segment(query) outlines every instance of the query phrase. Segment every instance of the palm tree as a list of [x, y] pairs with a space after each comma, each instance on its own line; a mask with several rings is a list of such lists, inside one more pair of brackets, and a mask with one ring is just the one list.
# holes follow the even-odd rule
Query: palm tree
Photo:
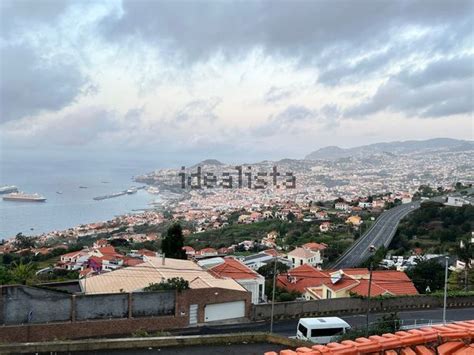
[[32, 263], [23, 264], [23, 262], [18, 263], [13, 261], [12, 265], [11, 274], [14, 280], [22, 284], [26, 284], [27, 282], [35, 277], [36, 266]]

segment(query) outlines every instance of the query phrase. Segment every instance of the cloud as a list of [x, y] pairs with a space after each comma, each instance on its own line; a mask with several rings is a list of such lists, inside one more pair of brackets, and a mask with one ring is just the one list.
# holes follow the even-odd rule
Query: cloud
[[[330, 60], [359, 56], [383, 47], [391, 40], [399, 37], [405, 27], [427, 28], [432, 30], [436, 28], [445, 29], [444, 35], [454, 33], [463, 23], [461, 38], [469, 36], [472, 30], [465, 22], [472, 24], [473, 1], [459, 0], [454, 4], [441, 0], [430, 1], [429, 7], [423, 0], [415, 1], [341, 1], [335, 5], [331, 0], [298, 2], [298, 7], [290, 1], [221, 2], [209, 1], [190, 2], [146, 1], [124, 0], [122, 4], [123, 13], [110, 15], [101, 24], [101, 31], [107, 39], [117, 42], [132, 38], [141, 40], [159, 49], [164, 56], [168, 55], [183, 63], [205, 61], [217, 53], [231, 59], [238, 59], [255, 48], [261, 48], [271, 56], [297, 58], [301, 63], [316, 64], [322, 67]], [[372, 66], [384, 65], [384, 57], [382, 53], [379, 58], [367, 60], [366, 71]], [[445, 40], [441, 36], [435, 40], [438, 47]]]
[[293, 91], [289, 89], [272, 86], [265, 94], [264, 97], [264, 102], [267, 103], [275, 103], [280, 101], [286, 99], [290, 98], [293, 94]]
[[47, 110], [57, 110], [71, 103], [80, 92], [81, 88], [85, 81], [83, 76], [75, 65], [69, 62], [62, 57], [57, 56], [47, 59], [42, 57], [39, 53], [29, 46], [12, 45], [3, 47], [0, 52], [1, 57], [0, 66], [1, 79], [0, 84], [0, 123], [38, 113]]
[[301, 124], [315, 117], [315, 111], [300, 105], [290, 105], [275, 115], [271, 115], [265, 122], [250, 130], [250, 133], [261, 137], [274, 135], [281, 132], [288, 132], [296, 128]]
[[474, 89], [473, 85], [474, 71], [472, 55], [433, 61], [422, 69], [416, 70], [404, 70], [391, 78], [379, 87], [376, 92], [370, 99], [353, 106], [345, 111], [344, 116], [349, 118], [362, 117], [386, 110], [394, 112], [400, 112], [408, 116], [431, 117], [447, 117], [459, 114], [472, 114], [474, 107]]
[[81, 108], [60, 114], [38, 118], [25, 119], [18, 121], [13, 121], [5, 125], [3, 131], [4, 136], [9, 140], [16, 141], [24, 141], [25, 145], [38, 146], [54, 145], [65, 146], [84, 146], [97, 143], [101, 137], [120, 128], [114, 112], [105, 110], [99, 107], [81, 107]]
[[0, 3], [0, 25], [2, 36], [7, 37], [17, 35], [20, 30], [23, 30], [39, 24], [52, 23], [60, 17], [69, 7], [73, 3], [72, 0], [43, 0], [39, 1], [17, 0], [2, 0]]
[[474, 55], [466, 55], [464, 56], [459, 56], [447, 59], [442, 59], [436, 60], [430, 63], [424, 68], [420, 70], [404, 70], [397, 75], [397, 79], [401, 82], [413, 88], [419, 87], [451, 80], [460, 80], [473, 78], [474, 74]]
[[199, 122], [208, 121], [213, 121], [218, 118], [214, 111], [217, 106], [222, 102], [222, 98], [215, 97], [208, 100], [195, 100], [188, 103], [178, 111], [174, 117], [175, 122], [182, 122], [195, 121], [195, 123]]

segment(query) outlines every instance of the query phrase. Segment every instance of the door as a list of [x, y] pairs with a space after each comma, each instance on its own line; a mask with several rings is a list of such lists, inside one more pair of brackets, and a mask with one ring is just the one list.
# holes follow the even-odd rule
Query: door
[[189, 325], [196, 325], [198, 320], [198, 305], [196, 304], [192, 304], [191, 306], [190, 304], [189, 317]]
[[245, 301], [236, 301], [234, 302], [230, 302], [214, 304], [209, 304], [205, 306], [205, 322], [208, 322], [222, 320], [237, 318], [245, 317]]

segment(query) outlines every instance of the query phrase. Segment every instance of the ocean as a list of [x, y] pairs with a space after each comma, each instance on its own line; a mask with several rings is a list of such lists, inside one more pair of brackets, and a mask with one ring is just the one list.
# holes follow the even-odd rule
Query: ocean
[[137, 193], [99, 201], [93, 200], [94, 197], [122, 191], [131, 187], [144, 185], [133, 181], [133, 177], [153, 170], [159, 167], [157, 163], [149, 160], [125, 159], [106, 160], [102, 159], [88, 159], [82, 158], [71, 160], [60, 157], [56, 157], [45, 159], [36, 159], [32, 157], [8, 157], [2, 156], [0, 168], [0, 185], [16, 185], [20, 191], [40, 194], [47, 198], [45, 203], [0, 201], [0, 239], [8, 239], [20, 232], [26, 235], [34, 235], [55, 230], [63, 230], [81, 224], [109, 220], [115, 216], [150, 207], [148, 203], [160, 197], [152, 194], [140, 189]]

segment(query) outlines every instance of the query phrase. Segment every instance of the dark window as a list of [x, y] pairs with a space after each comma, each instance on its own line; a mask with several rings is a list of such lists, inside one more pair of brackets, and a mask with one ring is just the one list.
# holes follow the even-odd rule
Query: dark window
[[307, 328], [301, 324], [299, 324], [298, 329], [302, 334], [305, 337], [307, 337]]
[[311, 332], [311, 337], [321, 337], [338, 335], [343, 333], [343, 328], [333, 328], [329, 329], [312, 329]]

